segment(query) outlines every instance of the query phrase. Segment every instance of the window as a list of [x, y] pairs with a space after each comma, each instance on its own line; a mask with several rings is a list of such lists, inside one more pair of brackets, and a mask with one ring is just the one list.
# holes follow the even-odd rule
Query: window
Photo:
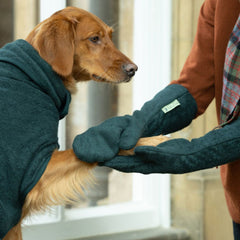
[[[23, 232], [24, 240], [39, 239], [51, 240], [84, 239], [87, 237], [113, 234], [130, 231], [147, 229], [160, 226], [169, 227], [170, 223], [170, 179], [168, 175], [155, 174], [146, 176], [138, 174], [132, 174], [132, 199], [126, 202], [92, 207], [74, 208], [55, 207], [49, 213], [34, 217], [30, 220], [26, 220]], [[171, 1], [157, 0], [135, 0], [134, 9], [134, 60], [139, 67], [133, 86], [133, 109], [139, 109], [145, 101], [150, 99], [162, 88], [169, 83], [170, 77], [171, 15]], [[65, 7], [65, 1], [54, 0], [50, 1], [44, 0], [40, 0], [40, 6], [42, 19], [59, 9]], [[64, 134], [61, 135], [62, 145], [64, 145]], [[61, 126], [60, 130], [64, 128], [64, 121]]]

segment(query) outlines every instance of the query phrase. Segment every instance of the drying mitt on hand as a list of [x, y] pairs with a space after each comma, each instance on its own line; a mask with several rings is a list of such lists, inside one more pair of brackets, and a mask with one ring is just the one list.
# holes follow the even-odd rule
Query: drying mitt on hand
[[152, 100], [144, 104], [140, 111], [135, 111], [132, 115], [128, 115], [121, 117], [116, 117], [109, 119], [101, 124], [88, 130], [84, 133], [75, 137], [73, 144], [73, 149], [78, 158], [86, 162], [103, 162], [111, 159], [118, 154], [119, 149], [125, 149], [125, 150], [133, 148], [136, 144], [140, 137], [150, 136], [170, 133], [181, 129], [190, 124], [192, 120], [195, 116], [197, 111], [197, 106], [195, 101], [186, 88], [178, 84], [174, 84], [168, 86], [157, 94]]
[[101, 164], [101, 166], [105, 166], [124, 172], [134, 172], [146, 174], [155, 173], [166, 173], [181, 174], [219, 166], [240, 159], [240, 118], [220, 129], [214, 130], [200, 138], [196, 138], [191, 141], [184, 139], [175, 139], [164, 142], [155, 147], [149, 146], [144, 146], [136, 147], [134, 156], [118, 156]]

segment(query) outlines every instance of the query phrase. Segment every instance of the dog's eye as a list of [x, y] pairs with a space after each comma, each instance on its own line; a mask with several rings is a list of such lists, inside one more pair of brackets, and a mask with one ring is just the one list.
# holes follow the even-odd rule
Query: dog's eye
[[90, 37], [89, 40], [94, 43], [99, 43], [100, 41], [100, 40], [99, 36], [92, 36], [94, 37]]

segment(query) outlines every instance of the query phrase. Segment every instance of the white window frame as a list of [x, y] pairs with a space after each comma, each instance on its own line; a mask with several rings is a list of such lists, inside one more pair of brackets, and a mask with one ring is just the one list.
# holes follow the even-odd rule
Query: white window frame
[[[42, 217], [23, 228], [23, 240], [38, 239], [52, 240], [83, 239], [87, 237], [106, 235], [138, 230], [148, 229], [156, 227], [170, 227], [170, 179], [169, 175], [154, 174], [150, 175], [133, 174], [133, 197], [132, 201], [126, 203], [95, 207], [89, 208], [68, 210], [63, 213], [63, 208], [59, 207], [52, 211], [52, 215]], [[171, 1], [161, 0], [135, 0], [134, 9], [134, 60], [139, 67], [139, 69], [134, 80], [133, 95], [133, 103], [134, 109], [139, 109], [142, 105], [170, 82], [171, 30]], [[65, 0], [40, 0], [41, 20], [43, 20], [54, 12], [66, 6]], [[62, 142], [60, 145], [64, 146], [64, 130], [65, 124], [63, 122], [60, 128], [61, 133], [60, 138]]]

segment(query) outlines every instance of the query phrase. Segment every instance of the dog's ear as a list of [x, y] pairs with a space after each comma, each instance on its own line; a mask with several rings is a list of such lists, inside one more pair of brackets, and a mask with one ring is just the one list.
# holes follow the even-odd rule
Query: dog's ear
[[75, 30], [74, 23], [60, 16], [53, 16], [38, 25], [32, 33], [30, 33], [26, 40], [38, 51], [41, 57], [51, 65], [54, 71], [63, 76], [67, 76], [71, 74], [73, 66], [74, 56], [74, 50]]

